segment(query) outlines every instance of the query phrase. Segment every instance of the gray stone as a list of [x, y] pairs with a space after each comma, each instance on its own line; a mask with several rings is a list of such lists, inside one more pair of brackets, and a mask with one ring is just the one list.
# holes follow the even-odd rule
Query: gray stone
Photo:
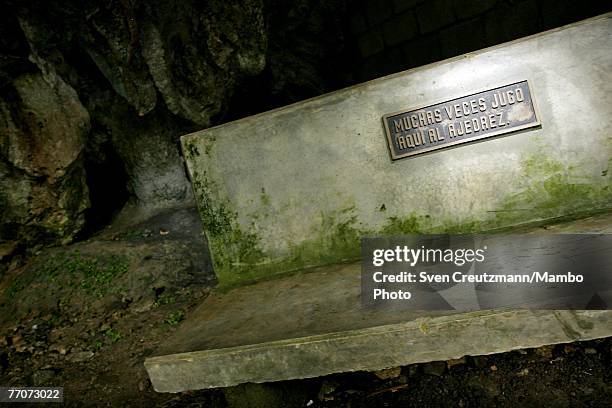
[[455, 366], [464, 365], [466, 362], [466, 358], [464, 357], [460, 357], [462, 358], [454, 359], [453, 359], [446, 361], [447, 368], [450, 369]]
[[[190, 203], [192, 196], [178, 148], [178, 136], [197, 124], [208, 127], [211, 117], [225, 110], [242, 78], [260, 73], [264, 69], [267, 50], [267, 33], [263, 23], [263, 3], [258, 0], [244, 1], [238, 9], [221, 1], [180, 0], [155, 4], [142, 4], [136, 11], [133, 4], [109, 5], [58, 3], [19, 3], [6, 12], [2, 20], [7, 47], [2, 50], [0, 74], [3, 90], [0, 102], [0, 125], [4, 130], [0, 136], [0, 240], [18, 241], [27, 248], [39, 244], [63, 244], [69, 242], [83, 229], [86, 219], [95, 230], [125, 204], [129, 190], [132, 194], [127, 219], [146, 207], [141, 219], [156, 210]], [[163, 34], [161, 39], [154, 37], [155, 32]], [[164, 50], [173, 52], [170, 59]]]
[[339, 383], [335, 381], [327, 379], [323, 381], [319, 390], [318, 397], [319, 400], [324, 401], [333, 398], [332, 396], [334, 392], [335, 392], [339, 385]]
[[397, 378], [401, 375], [401, 367], [394, 367], [396, 368], [391, 368], [375, 371], [374, 373], [376, 377], [382, 380], [386, 380], [390, 379]]
[[67, 358], [69, 361], [77, 363], [84, 362], [90, 359], [94, 356], [94, 353], [90, 351], [79, 351], [81, 352], [70, 353]]
[[34, 372], [32, 376], [32, 381], [35, 386], [48, 386], [53, 385], [53, 380], [57, 374], [54, 369], [42, 369]]
[[[200, 4], [193, 2], [166, 3], [162, 6], [149, 8], [153, 17], [144, 23], [142, 30], [143, 41], [142, 54], [154, 83], [171, 112], [201, 125], [207, 126], [211, 116], [219, 112], [220, 104], [211, 104], [211, 96], [220, 101], [226, 99], [233, 91], [240, 77], [257, 74], [262, 71], [265, 65], [265, 54], [267, 46], [262, 10], [264, 4], [259, 0], [250, 0], [245, 2], [237, 9], [222, 1], [212, 1]], [[207, 31], [204, 41], [181, 35], [165, 35], [166, 23], [175, 24], [177, 14], [182, 16], [181, 22], [188, 22], [194, 32], [199, 30], [197, 26], [205, 26]], [[167, 15], [172, 15], [174, 20], [169, 23]], [[201, 53], [212, 58], [200, 58]], [[185, 73], [190, 80], [185, 80]]]
[[432, 0], [434, 1], [429, 1], [418, 7], [415, 12], [420, 26], [420, 31], [423, 33], [427, 33], [433, 31], [450, 24], [455, 20], [453, 12], [452, 3], [450, 0]]
[[[339, 263], [359, 258], [359, 237], [366, 235], [419, 232], [468, 232], [492, 230], [608, 208], [612, 198], [612, 177], [607, 175], [610, 153], [607, 129], [612, 125], [609, 107], [612, 103], [612, 85], [601, 76], [601, 67], [612, 67], [612, 56], [605, 45], [611, 30], [609, 19], [603, 17], [392, 76], [266, 113], [185, 136], [182, 143], [194, 190], [207, 233], [217, 275], [222, 285], [234, 285], [314, 266]], [[381, 121], [383, 114], [425, 105], [528, 79], [539, 111], [542, 127], [391, 163]], [[589, 113], [576, 115], [576, 97]]]
[[[139, 207], [167, 208], [187, 204], [192, 201], [189, 183], [184, 171], [183, 163], [178, 151], [175, 147], [175, 132], [172, 126], [172, 119], [159, 114], [154, 117], [150, 117], [135, 126], [129, 138], [122, 138], [126, 130], [114, 133], [113, 142], [124, 162], [129, 178], [128, 187], [135, 197]], [[119, 127], [120, 123], [114, 123], [114, 128]]]
[[6, 131], [0, 132], [0, 238], [20, 240], [30, 243], [37, 240], [56, 243], [69, 242], [83, 227], [85, 210], [90, 206], [83, 164], [84, 139], [90, 128], [90, 118], [74, 90], [51, 70], [44, 73], [25, 74], [16, 78], [11, 85], [14, 94], [10, 97], [0, 99], [0, 122]]
[[[262, 0], [246, 0], [237, 8], [224, 1], [213, 0], [202, 3], [190, 0], [180, 0], [153, 4], [148, 3], [138, 7], [128, 4], [117, 7], [84, 4], [76, 9], [60, 5], [48, 5], [44, 15], [32, 5], [21, 4], [17, 6], [20, 24], [31, 48], [40, 60], [54, 61], [54, 44], [59, 48], [72, 46], [68, 42], [79, 42], [79, 52], [88, 55], [116, 94], [121, 96], [133, 109], [136, 117], [150, 114], [162, 104], [174, 114], [203, 126], [209, 126], [211, 116], [218, 114], [238, 85], [240, 78], [257, 74], [264, 69], [267, 46], [267, 35], [264, 23]], [[56, 22], [54, 14], [62, 15], [62, 28], [53, 27], [50, 22]], [[80, 28], [81, 21], [88, 22]], [[176, 31], [178, 24], [183, 30]], [[74, 32], [71, 26], [78, 27]]]

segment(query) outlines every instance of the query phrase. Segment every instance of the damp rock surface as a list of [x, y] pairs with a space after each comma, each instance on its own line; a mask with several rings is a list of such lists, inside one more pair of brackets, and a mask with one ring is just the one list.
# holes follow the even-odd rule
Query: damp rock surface
[[222, 1], [173, 0], [166, 2], [121, 1], [114, 3], [69, 0], [65, 2], [8, 2], [0, 19], [0, 185], [0, 240], [20, 242], [24, 248], [65, 243], [91, 235], [120, 215], [137, 223], [165, 209], [194, 204], [178, 141], [179, 136], [226, 120], [319, 94], [330, 88], [325, 74], [330, 56], [342, 50], [340, 19], [345, 6], [342, 0], [323, 2], [308, 0], [287, 4], [274, 0], [247, 0], [238, 5]]

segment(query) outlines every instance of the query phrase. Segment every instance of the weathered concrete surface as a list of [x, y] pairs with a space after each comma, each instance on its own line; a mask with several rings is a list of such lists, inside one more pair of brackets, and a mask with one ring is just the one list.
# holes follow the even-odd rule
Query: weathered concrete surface
[[[462, 232], [479, 231], [612, 207], [612, 174], [609, 170], [612, 153], [612, 55], [609, 48], [612, 32], [611, 13], [581, 23], [359, 85], [318, 98], [182, 137], [182, 143], [198, 204], [207, 231], [216, 272], [222, 285], [234, 285], [310, 266], [332, 264], [359, 258], [359, 237], [364, 234], [430, 232]], [[391, 163], [381, 122], [382, 114], [443, 101], [528, 78], [540, 115], [542, 127]]]
[[524, 310], [507, 312], [485, 312], [456, 316], [426, 317], [405, 323], [289, 340], [218, 350], [200, 351], [150, 359], [146, 364], [155, 390], [159, 392], [178, 392], [195, 389], [225, 387], [247, 382], [267, 382], [320, 376], [338, 372], [381, 369], [415, 363], [459, 358], [465, 355], [477, 355], [497, 353], [520, 348], [538, 347], [543, 345], [599, 338], [612, 334], [612, 314], [608, 311], [582, 311], [573, 313], [565, 311], [533, 311]]
[[[504, 310], [463, 313], [435, 312], [363, 309], [360, 302], [360, 264], [345, 264], [278, 278], [213, 294], [189, 316], [187, 320], [156, 355], [146, 360], [145, 365], [155, 389], [160, 392], [177, 392], [193, 389], [225, 387], [248, 382], [257, 383], [319, 376], [339, 372], [362, 370], [375, 370], [414, 363], [458, 358], [464, 355], [481, 355], [550, 344], [612, 336], [612, 311], [550, 311]], [[612, 233], [612, 213], [533, 231]]]

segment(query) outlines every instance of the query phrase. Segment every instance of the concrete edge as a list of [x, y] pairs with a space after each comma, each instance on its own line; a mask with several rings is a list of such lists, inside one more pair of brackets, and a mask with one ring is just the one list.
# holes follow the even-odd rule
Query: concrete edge
[[612, 311], [559, 311], [503, 310], [497, 311], [475, 312], [420, 319], [408, 322], [344, 332], [333, 333], [222, 349], [199, 351], [147, 358], [144, 364], [156, 392], [179, 392], [189, 390], [232, 386], [248, 382], [258, 383], [315, 377], [340, 372], [376, 370], [409, 364], [458, 358], [465, 355], [484, 355], [531, 347], [612, 336]]

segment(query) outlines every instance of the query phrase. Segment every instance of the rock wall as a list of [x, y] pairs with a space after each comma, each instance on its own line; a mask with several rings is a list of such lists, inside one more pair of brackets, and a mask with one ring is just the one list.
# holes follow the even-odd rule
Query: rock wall
[[[310, 62], [318, 63], [325, 54], [314, 45], [321, 37], [326, 11], [335, 10], [341, 2], [324, 2], [305, 0], [289, 5], [277, 1], [249, 0], [239, 2], [182, 0], [145, 2], [137, 0], [101, 1], [16, 1], [8, 1], [0, 22], [0, 240], [20, 241], [28, 245], [65, 243], [74, 239], [80, 232], [101, 227], [122, 208], [132, 217], [169, 207], [187, 205], [193, 200], [178, 144], [179, 135], [216, 124], [223, 120], [231, 106], [239, 106], [243, 84], [249, 78], [273, 77], [277, 93], [296, 84], [297, 88], [321, 82]], [[309, 30], [302, 29], [305, 16], [313, 15]], [[301, 44], [292, 48], [287, 32]], [[306, 39], [315, 30], [319, 37]], [[283, 19], [285, 12], [292, 17]]]
[[89, 199], [83, 164], [83, 153], [86, 136], [90, 128], [90, 118], [87, 111], [80, 102], [75, 91], [60, 78], [52, 73], [27, 73], [14, 78], [10, 96], [0, 101], [0, 118], [2, 125], [0, 136], [1, 157], [0, 164], [0, 201], [2, 208], [0, 215], [1, 233], [9, 239], [62, 240], [84, 226], [84, 211], [89, 207]]

